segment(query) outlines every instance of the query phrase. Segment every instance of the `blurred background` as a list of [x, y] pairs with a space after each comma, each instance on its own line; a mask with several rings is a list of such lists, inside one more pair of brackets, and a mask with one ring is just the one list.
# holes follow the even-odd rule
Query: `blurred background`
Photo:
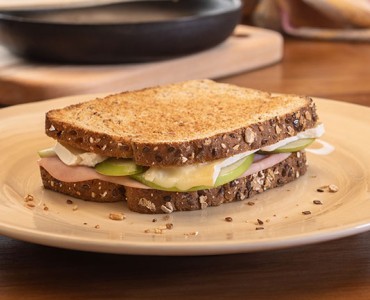
[[189, 0], [166, 1], [150, 0], [145, 1], [93, 0], [20, 0], [4, 1], [0, 2], [0, 105], [5, 106], [71, 95], [121, 91], [196, 78], [210, 78], [243, 86], [276, 92], [306, 94], [313, 96], [337, 99], [370, 106], [370, 72], [368, 67], [370, 60], [370, 2], [366, 0]]
[[[37, 157], [36, 149], [49, 143], [46, 138], [34, 139], [42, 136], [43, 113], [57, 105], [82, 99], [72, 95], [118, 92], [189, 79], [210, 78], [223, 82], [279, 93], [293, 93], [325, 98], [370, 106], [370, 0], [151, 0], [143, 1], [105, 0], [0, 0], [0, 108], [0, 132], [3, 161], [9, 159], [6, 175], [9, 180], [0, 183], [1, 195], [10, 195], [23, 208], [23, 196], [39, 184], [32, 168], [25, 171], [24, 166], [31, 166], [30, 156]], [[121, 256], [54, 249], [0, 236], [0, 299], [51, 299], [208, 299], [324, 299], [370, 299], [370, 235], [368, 231], [362, 234], [329, 242], [280, 250], [222, 256], [181, 257]], [[368, 108], [331, 101], [316, 101], [328, 132], [324, 139], [338, 147], [333, 156], [316, 161], [324, 163], [314, 167], [309, 181], [325, 184], [318, 169], [342, 182], [340, 196], [319, 194], [311, 199], [327, 199], [327, 205], [317, 209], [318, 214], [329, 219], [322, 223], [311, 216], [305, 216], [309, 228], [314, 224], [321, 230], [308, 235], [305, 226], [299, 227], [307, 240], [321, 241], [328, 233], [334, 238], [364, 230], [369, 226], [364, 220], [357, 219], [352, 228], [344, 226], [341, 212], [355, 219], [365, 214], [349, 213], [345, 208], [362, 209], [369, 197], [369, 168], [368, 159], [370, 114]], [[267, 242], [285, 244], [274, 236], [274, 230], [266, 232]], [[51, 224], [50, 233], [60, 218], [51, 219], [45, 214], [42, 223]], [[18, 235], [32, 241], [32, 230], [19, 231]], [[60, 234], [73, 234], [75, 221], [62, 230]], [[74, 96], [58, 102], [37, 102], [42, 100]], [[33, 220], [33, 211], [27, 209], [24, 220]], [[301, 243], [298, 235], [289, 238], [297, 244]], [[303, 181], [302, 188], [313, 197], [314, 190], [308, 191]], [[331, 219], [337, 224], [335, 229], [328, 227]], [[301, 226], [292, 219], [287, 224]], [[23, 217], [16, 220], [22, 228]], [[28, 178], [25, 187], [20, 178]], [[265, 209], [256, 205], [259, 213]], [[46, 242], [48, 230], [42, 237]]]

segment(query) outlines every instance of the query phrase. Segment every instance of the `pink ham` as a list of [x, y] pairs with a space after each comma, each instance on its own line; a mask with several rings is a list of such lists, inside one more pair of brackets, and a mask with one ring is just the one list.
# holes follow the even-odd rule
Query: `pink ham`
[[[67, 166], [57, 157], [48, 157], [39, 159], [38, 164], [45, 169], [46, 169], [49, 174], [60, 181], [69, 182], [76, 182], [97, 179], [118, 184], [135, 188], [149, 189], [151, 188], [126, 176], [106, 176], [98, 173], [92, 168], [84, 166]], [[278, 153], [280, 154], [264, 155], [255, 155], [254, 163], [250, 167], [241, 177], [245, 177], [252, 174], [271, 167], [288, 158], [291, 153]]]
[[98, 173], [92, 168], [84, 166], [68, 166], [63, 163], [58, 157], [39, 158], [38, 164], [45, 169], [46, 169], [49, 174], [55, 178], [61, 181], [68, 182], [77, 182], [89, 180], [97, 179], [122, 185], [136, 188], [151, 189], [145, 185], [126, 176], [121, 176], [117, 177], [113, 176], [106, 176]]
[[292, 153], [277, 153], [279, 154], [274, 154], [262, 156], [257, 154], [255, 156], [255, 160], [247, 171], [243, 173], [240, 177], [240, 178], [245, 177], [271, 167], [279, 163], [288, 158], [291, 154]]

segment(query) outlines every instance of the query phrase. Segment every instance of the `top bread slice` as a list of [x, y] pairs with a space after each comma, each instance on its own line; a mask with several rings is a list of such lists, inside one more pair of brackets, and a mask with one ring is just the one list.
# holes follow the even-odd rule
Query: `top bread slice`
[[46, 134], [63, 143], [80, 149], [110, 157], [132, 158], [138, 165], [148, 166], [157, 165], [177, 165], [197, 163], [227, 157], [250, 150], [257, 149], [277, 142], [282, 139], [295, 135], [299, 132], [315, 126], [318, 119], [313, 101], [308, 97], [292, 95], [273, 96], [269, 93], [208, 80], [193, 80], [184, 82], [117, 94], [50, 111], [46, 115]]

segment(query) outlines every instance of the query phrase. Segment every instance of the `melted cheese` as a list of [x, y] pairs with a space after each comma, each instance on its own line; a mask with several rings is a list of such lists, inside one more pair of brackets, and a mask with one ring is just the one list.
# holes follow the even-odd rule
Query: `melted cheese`
[[167, 188], [177, 187], [180, 190], [187, 190], [195, 186], [212, 186], [214, 183], [214, 179], [215, 167], [220, 161], [215, 161], [211, 163], [206, 163], [182, 166], [183, 167], [152, 167], [144, 173], [144, 179], [162, 187]]

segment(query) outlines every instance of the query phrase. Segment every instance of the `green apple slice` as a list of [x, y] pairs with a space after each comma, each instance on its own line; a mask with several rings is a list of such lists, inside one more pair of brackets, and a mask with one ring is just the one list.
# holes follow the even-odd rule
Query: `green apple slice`
[[38, 151], [38, 154], [40, 158], [44, 158], [56, 156], [56, 154], [54, 150], [54, 148], [49, 148], [45, 149]]
[[297, 152], [307, 147], [315, 141], [315, 138], [307, 138], [303, 139], [300, 139], [293, 142], [287, 144], [272, 151], [259, 151], [259, 153], [269, 154], [270, 153], [280, 153]]
[[126, 176], [141, 173], [145, 171], [145, 168], [141, 166], [136, 165], [131, 159], [124, 159], [110, 158], [100, 163], [95, 166], [95, 170], [99, 173], [104, 175], [113, 176]]
[[302, 150], [307, 147], [315, 141], [315, 139], [313, 138], [308, 138], [304, 139], [300, 139], [296, 141], [289, 143], [283, 146], [278, 148], [271, 152], [281, 153], [292, 152], [296, 152]]
[[227, 183], [239, 177], [247, 170], [248, 170], [254, 159], [254, 154], [252, 154], [236, 162], [235, 163], [221, 169], [220, 173], [216, 180], [214, 187], [216, 187]]
[[[165, 177], [161, 177], [160, 181], [156, 180], [155, 182], [147, 180], [145, 177], [145, 173], [137, 174], [132, 175], [131, 177], [140, 182], [154, 189], [167, 191], [178, 192], [183, 192], [194, 191], [213, 188], [227, 183], [239, 177], [249, 168], [252, 163], [254, 158], [254, 154], [251, 154], [226, 167], [222, 168], [218, 177], [213, 185], [198, 185], [194, 184], [194, 186], [190, 188], [185, 190], [178, 187], [179, 184], [181, 187], [181, 182], [177, 182], [176, 186], [168, 186], [168, 184]], [[202, 167], [200, 164], [200, 168]], [[201, 170], [198, 171], [201, 172]], [[203, 173], [206, 174], [206, 172]], [[163, 184], [160, 183], [163, 182]]]

